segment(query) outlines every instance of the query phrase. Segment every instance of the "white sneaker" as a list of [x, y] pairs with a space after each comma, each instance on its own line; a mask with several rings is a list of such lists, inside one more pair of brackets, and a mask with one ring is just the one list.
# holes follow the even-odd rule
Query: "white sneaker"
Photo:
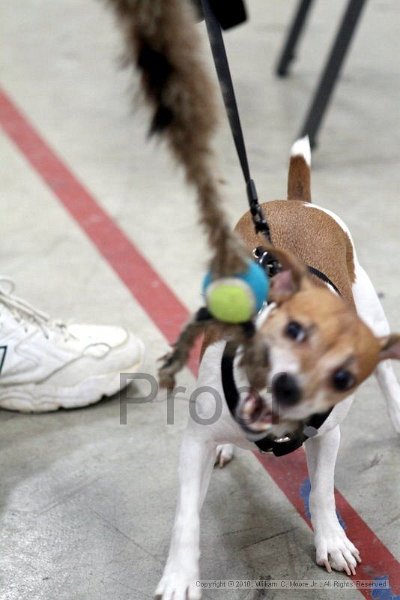
[[[139, 339], [120, 327], [85, 325], [67, 325], [59, 321], [51, 321], [48, 316], [12, 295], [14, 285], [8, 280], [1, 278], [0, 283], [0, 408], [25, 412], [35, 412], [54, 411], [61, 407], [66, 408], [82, 407], [96, 402], [104, 396], [110, 396], [119, 391], [122, 385], [119, 373], [133, 373], [141, 366], [144, 356], [144, 345]], [[1, 290], [5, 283], [12, 286], [10, 292]]]

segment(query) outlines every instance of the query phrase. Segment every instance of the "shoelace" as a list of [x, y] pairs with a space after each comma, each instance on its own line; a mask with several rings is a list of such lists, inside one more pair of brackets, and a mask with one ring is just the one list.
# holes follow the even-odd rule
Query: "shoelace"
[[[5, 277], [0, 277], [0, 304], [4, 304], [14, 317], [17, 322], [24, 324], [24, 328], [26, 332], [28, 331], [27, 324], [29, 322], [38, 326], [46, 339], [49, 339], [49, 333], [55, 331], [62, 335], [65, 341], [73, 337], [68, 328], [67, 324], [60, 320], [51, 320], [47, 314], [35, 308], [27, 302], [14, 295], [15, 285], [13, 281]], [[4, 285], [9, 286], [9, 290], [4, 289]], [[0, 311], [0, 323], [1, 321], [1, 309]]]

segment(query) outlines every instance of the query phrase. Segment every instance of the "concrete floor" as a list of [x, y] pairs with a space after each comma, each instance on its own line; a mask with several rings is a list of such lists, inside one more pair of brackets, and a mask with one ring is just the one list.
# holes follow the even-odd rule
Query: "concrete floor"
[[[151, 598], [166, 558], [175, 502], [177, 451], [187, 413], [187, 402], [177, 401], [174, 425], [166, 425], [165, 402], [129, 406], [128, 425], [120, 425], [118, 397], [87, 409], [36, 416], [0, 412], [2, 449], [0, 471], [2, 599], [119, 600]], [[131, 75], [116, 68], [122, 40], [102, 2], [75, 0], [0, 0], [1, 80], [5, 90], [55, 151], [125, 232], [190, 310], [199, 305], [199, 284], [204, 270], [206, 247], [198, 228], [191, 194], [163, 150], [145, 142], [146, 114], [131, 109]], [[400, 329], [398, 238], [399, 223], [400, 82], [398, 74], [400, 4], [389, 0], [378, 0], [368, 5], [344, 75], [320, 137], [320, 145], [314, 157], [313, 184], [314, 200], [340, 214], [351, 228], [360, 257], [380, 292], [390, 321]], [[136, 331], [147, 342], [147, 372], [155, 374], [155, 360], [168, 349], [165, 339], [106, 262], [10, 140], [0, 137], [0, 186], [2, 214], [0, 243], [1, 271], [15, 279], [19, 295], [56, 315], [101, 323], [119, 323]], [[276, 80], [271, 72], [295, 3], [249, 0], [251, 23], [228, 34], [227, 39], [252, 166], [260, 194], [266, 199], [284, 196], [288, 150], [301, 123], [344, 2], [317, 2], [299, 58], [289, 81]], [[204, 579], [313, 578], [341, 579], [343, 575], [327, 575], [314, 564], [311, 532], [286, 497], [251, 454], [241, 453], [228, 468], [215, 472], [203, 513], [202, 574]], [[337, 486], [390, 551], [400, 561], [399, 459], [400, 443], [390, 425], [375, 381], [366, 382], [343, 428], [343, 439], [337, 470]], [[245, 197], [240, 172], [226, 126], [219, 137], [232, 223], [245, 211]], [[265, 594], [243, 592], [209, 592], [205, 598], [254, 599], [292, 597], [282, 591]], [[362, 598], [359, 591], [297, 592], [295, 598]], [[195, 381], [188, 371], [180, 376], [180, 384], [193, 388]]]

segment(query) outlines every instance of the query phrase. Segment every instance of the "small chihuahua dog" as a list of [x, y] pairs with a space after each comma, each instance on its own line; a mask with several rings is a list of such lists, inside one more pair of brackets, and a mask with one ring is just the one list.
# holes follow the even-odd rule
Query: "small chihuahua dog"
[[[307, 138], [294, 143], [289, 169], [288, 200], [273, 201], [262, 205], [270, 225], [273, 243], [281, 249], [278, 256], [285, 269], [273, 277], [269, 304], [260, 316], [258, 325], [264, 337], [266, 354], [265, 385], [264, 390], [252, 390], [240, 365], [240, 346], [231, 357], [233, 386], [243, 391], [235, 407], [225, 392], [232, 394], [232, 381], [226, 386], [226, 370], [220, 368], [226, 358], [226, 340], [214, 341], [205, 348], [197, 386], [215, 390], [224, 400], [221, 418], [207, 426], [203, 422], [215, 413], [215, 396], [205, 393], [198, 396], [196, 411], [202, 423], [189, 418], [180, 453], [180, 493], [168, 560], [156, 593], [156, 598], [180, 600], [200, 598], [200, 590], [193, 584], [198, 579], [200, 510], [206, 494], [215, 459], [222, 466], [232, 459], [232, 444], [253, 450], [260, 433], [281, 442], [302, 423], [309, 423], [311, 418], [324, 413], [325, 418], [319, 428], [312, 427], [310, 436], [306, 435], [305, 447], [311, 484], [310, 507], [314, 531], [317, 564], [353, 575], [360, 557], [357, 549], [347, 537], [336, 516], [334, 493], [334, 468], [340, 440], [340, 424], [350, 408], [356, 388], [374, 371], [387, 401], [389, 413], [395, 429], [400, 433], [400, 390], [389, 359], [400, 359], [400, 336], [389, 332], [389, 326], [379, 299], [369, 278], [358, 262], [350, 234], [343, 222], [331, 212], [310, 203], [310, 150]], [[250, 249], [260, 246], [264, 240], [254, 234], [250, 214], [246, 213], [235, 228]], [[313, 267], [310, 273], [303, 264]]]
[[[270, 228], [273, 247], [262, 249], [265, 239], [254, 233], [251, 216], [248, 212], [239, 222], [234, 236], [223, 210], [212, 140], [218, 118], [213, 85], [202, 63], [200, 39], [190, 2], [184, 0], [108, 0], [118, 17], [126, 38], [127, 60], [139, 69], [145, 99], [153, 111], [151, 131], [163, 136], [176, 159], [184, 168], [187, 179], [196, 189], [200, 218], [214, 254], [213, 272], [223, 276], [239, 272], [244, 259], [255, 250], [262, 265], [264, 255], [273, 255], [281, 267], [272, 279], [268, 305], [258, 317], [257, 327], [248, 343], [233, 335], [227, 340], [221, 328], [206, 337], [198, 382], [198, 387], [214, 393], [198, 393], [196, 412], [199, 419], [189, 418], [180, 453], [180, 492], [169, 556], [155, 596], [163, 600], [197, 600], [202, 592], [194, 583], [199, 579], [199, 548], [200, 510], [205, 497], [215, 459], [222, 465], [232, 458], [232, 443], [251, 450], [258, 448], [280, 455], [297, 448], [304, 443], [312, 487], [310, 505], [315, 536], [316, 558], [319, 565], [353, 574], [360, 558], [357, 549], [347, 537], [336, 516], [334, 494], [334, 470], [340, 437], [339, 425], [349, 409], [356, 389], [374, 370], [386, 398], [390, 416], [396, 430], [400, 433], [400, 390], [389, 359], [400, 359], [400, 335], [391, 335], [383, 309], [368, 276], [359, 264], [348, 229], [333, 213], [311, 204], [310, 181], [311, 154], [307, 139], [298, 140], [292, 148], [289, 171], [287, 200], [268, 202], [262, 206]], [[178, 366], [183, 365], [191, 327], [181, 338], [181, 345], [174, 348]], [[215, 419], [216, 396], [222, 400], [221, 416]]]

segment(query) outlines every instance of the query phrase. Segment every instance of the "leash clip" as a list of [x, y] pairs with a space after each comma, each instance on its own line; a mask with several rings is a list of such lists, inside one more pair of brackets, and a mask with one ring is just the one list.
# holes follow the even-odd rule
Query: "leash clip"
[[259, 247], [254, 248], [252, 252], [253, 256], [256, 261], [267, 273], [268, 277], [272, 277], [282, 270], [279, 261], [269, 252], [262, 246], [257, 246]]

